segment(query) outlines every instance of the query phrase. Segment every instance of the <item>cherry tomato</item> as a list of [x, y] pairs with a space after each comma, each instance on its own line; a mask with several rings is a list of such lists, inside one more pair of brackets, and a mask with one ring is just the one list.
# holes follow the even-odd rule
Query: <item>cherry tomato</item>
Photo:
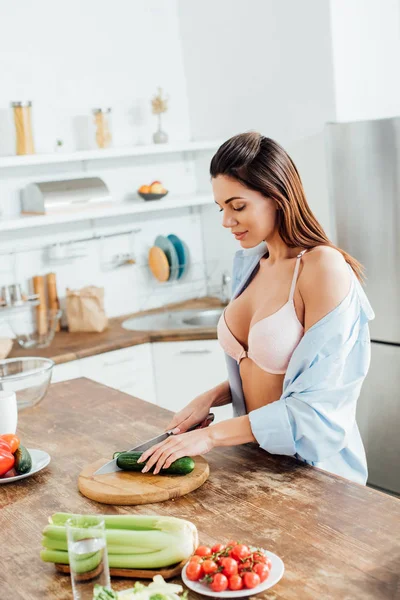
[[258, 574], [257, 573], [249, 572], [245, 572], [243, 576], [243, 582], [246, 588], [252, 589], [253, 588], [257, 587], [260, 583], [260, 578]]
[[237, 545], [237, 541], [229, 540], [231, 541], [228, 541], [226, 545], [229, 546], [235, 546]]
[[202, 567], [205, 574], [208, 575], [216, 573], [218, 569], [218, 566], [216, 562], [212, 560], [207, 560], [206, 560], [202, 563]]
[[197, 562], [191, 561], [187, 564], [186, 570], [186, 574], [189, 580], [192, 581], [198, 581], [203, 575], [203, 569], [201, 564]]
[[229, 589], [232, 590], [239, 590], [243, 588], [243, 581], [241, 576], [237, 574], [231, 576], [228, 581]]
[[242, 544], [237, 544], [239, 545], [234, 546], [232, 550], [232, 557], [237, 560], [240, 561], [246, 558], [250, 555], [250, 551], [248, 547], [246, 545]]
[[8, 443], [11, 449], [11, 452], [14, 454], [18, 448], [20, 444], [20, 439], [14, 434], [9, 433], [11, 434], [4, 434], [0, 436], [0, 440], [1, 439]]
[[203, 545], [204, 546], [200, 546], [196, 549], [195, 554], [199, 556], [207, 556], [211, 555], [211, 548], [208, 547]]
[[12, 453], [8, 451], [4, 448], [0, 448], [0, 476], [4, 475], [13, 467], [15, 462], [15, 458]]
[[253, 564], [250, 560], [246, 560], [243, 562], [239, 563], [238, 567], [239, 573], [243, 573], [243, 571], [250, 571], [252, 568]]
[[202, 556], [194, 555], [190, 557], [190, 562], [201, 563], [203, 560]]
[[223, 544], [215, 544], [211, 549], [212, 553], [219, 553], [225, 550], [226, 546]]
[[259, 577], [261, 582], [265, 581], [268, 577], [270, 572], [270, 570], [266, 564], [262, 563], [256, 563], [253, 568], [253, 572], [257, 574]]
[[252, 553], [251, 558], [254, 562], [257, 562], [266, 563], [267, 558], [265, 554], [259, 551], [256, 551]]
[[228, 580], [226, 576], [221, 573], [216, 573], [213, 578], [213, 580], [210, 586], [212, 590], [216, 592], [220, 592], [225, 591], [228, 587]]
[[223, 568], [222, 572], [225, 576], [230, 577], [237, 574], [238, 572], [238, 564], [236, 560], [230, 557], [223, 557], [220, 562], [220, 563]]

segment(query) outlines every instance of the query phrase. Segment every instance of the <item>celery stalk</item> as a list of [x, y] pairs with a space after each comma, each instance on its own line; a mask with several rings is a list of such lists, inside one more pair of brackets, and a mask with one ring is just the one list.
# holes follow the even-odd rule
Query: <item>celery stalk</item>
[[[95, 515], [104, 517], [106, 529], [106, 537], [110, 566], [123, 568], [140, 569], [150, 569], [166, 567], [189, 558], [198, 545], [197, 528], [189, 521], [173, 517], [134, 515]], [[51, 561], [51, 557], [66, 551], [66, 530], [64, 526], [68, 518], [75, 516], [82, 516], [66, 513], [55, 513], [49, 519], [50, 524], [43, 529], [43, 543], [46, 547], [44, 556]]]
[[[74, 567], [75, 572], [80, 573], [85, 573], [89, 572], [93, 570], [100, 564], [101, 558], [101, 553], [102, 552], [98, 551], [90, 554], [87, 558], [80, 559], [75, 562]], [[43, 549], [40, 553], [41, 559], [45, 562], [51, 562], [61, 564], [69, 564], [69, 559], [68, 552], [59, 551], [55, 550]]]
[[[172, 544], [176, 543], [176, 536], [160, 531], [132, 531], [128, 530], [106, 529], [106, 536], [107, 544], [114, 545], [121, 545], [135, 547], [140, 547], [144, 552], [155, 551], [159, 550]], [[66, 528], [61, 526], [48, 525], [43, 529], [43, 534], [49, 538], [62, 541], [66, 540]]]
[[[108, 554], [151, 554], [158, 550], [152, 550], [150, 551], [147, 549], [137, 547], [127, 546], [121, 544], [117, 545], [113, 544], [107, 544]], [[66, 537], [63, 539], [58, 539], [52, 538], [44, 534], [42, 540], [42, 545], [46, 548], [55, 550], [68, 551], [68, 547]]]

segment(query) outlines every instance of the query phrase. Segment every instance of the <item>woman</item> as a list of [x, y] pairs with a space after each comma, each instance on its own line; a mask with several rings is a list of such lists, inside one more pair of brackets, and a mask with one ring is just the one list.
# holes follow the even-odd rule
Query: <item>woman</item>
[[[356, 260], [330, 242], [308, 206], [297, 169], [288, 155], [276, 142], [255, 132], [234, 136], [223, 144], [212, 159], [210, 169], [215, 202], [223, 213], [223, 226], [229, 229], [243, 248], [235, 256], [233, 276], [234, 296], [218, 323], [218, 339], [227, 356], [229, 380], [195, 398], [174, 417], [168, 428], [174, 430], [174, 435], [143, 453], [141, 460], [149, 459], [143, 471], [147, 471], [155, 464], [155, 474], [182, 456], [203, 454], [218, 446], [227, 446], [255, 442], [270, 453], [294, 456], [300, 460], [365, 485], [367, 477], [365, 453], [355, 419], [357, 397], [369, 367], [370, 349], [368, 322], [374, 315], [360, 284], [363, 269]], [[235, 417], [207, 428], [186, 432], [191, 425], [203, 421], [211, 407], [232, 403]]]

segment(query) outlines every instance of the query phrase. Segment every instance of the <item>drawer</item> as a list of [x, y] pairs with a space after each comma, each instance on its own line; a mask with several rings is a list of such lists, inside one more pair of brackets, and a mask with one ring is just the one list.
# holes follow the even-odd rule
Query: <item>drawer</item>
[[139, 372], [145, 369], [152, 369], [152, 357], [150, 344], [137, 345], [139, 346], [109, 352], [94, 356], [81, 359], [81, 369], [85, 376], [107, 376], [105, 377], [114, 376], [118, 377], [126, 373], [132, 373]]
[[153, 344], [153, 354], [157, 400], [159, 405], [176, 412], [180, 410], [199, 394], [208, 390], [227, 379], [227, 374], [224, 354], [216, 340], [197, 340], [181, 342], [163, 342]]

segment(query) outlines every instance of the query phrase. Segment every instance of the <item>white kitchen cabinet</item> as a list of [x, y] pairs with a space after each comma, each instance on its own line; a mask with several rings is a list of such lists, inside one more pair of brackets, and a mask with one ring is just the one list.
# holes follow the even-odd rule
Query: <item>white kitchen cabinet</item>
[[56, 383], [81, 377], [80, 369], [79, 360], [72, 361], [60, 364], [56, 364], [53, 368], [51, 383]]
[[[227, 373], [224, 355], [217, 340], [196, 340], [194, 341], [164, 342], [156, 342], [152, 346], [157, 398], [159, 405], [172, 411], [176, 412], [180, 410], [199, 394], [208, 390], [227, 379]], [[217, 421], [223, 420], [232, 417], [231, 405], [213, 408]]]
[[108, 386], [140, 398], [149, 402], [156, 403], [156, 393], [154, 383], [153, 366], [151, 348], [150, 344], [141, 344], [136, 346], [104, 353], [97, 355], [81, 359], [79, 362], [81, 375]]

